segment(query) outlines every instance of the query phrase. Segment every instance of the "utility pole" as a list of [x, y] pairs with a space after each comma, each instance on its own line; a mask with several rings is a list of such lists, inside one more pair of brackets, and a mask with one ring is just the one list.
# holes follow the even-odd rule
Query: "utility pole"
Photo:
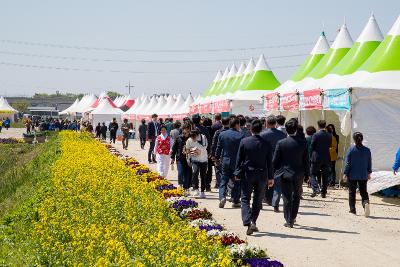
[[131, 92], [131, 88], [134, 88], [134, 86], [130, 84], [130, 80], [128, 84], [129, 85], [124, 86], [127, 88], [128, 88], [129, 96]]

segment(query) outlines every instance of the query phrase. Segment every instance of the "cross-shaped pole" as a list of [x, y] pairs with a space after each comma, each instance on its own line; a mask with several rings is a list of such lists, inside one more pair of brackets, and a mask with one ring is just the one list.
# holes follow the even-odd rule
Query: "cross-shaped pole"
[[128, 84], [129, 85], [124, 86], [127, 88], [128, 88], [129, 96], [131, 92], [130, 89], [134, 87], [134, 86], [130, 84], [130, 80]]

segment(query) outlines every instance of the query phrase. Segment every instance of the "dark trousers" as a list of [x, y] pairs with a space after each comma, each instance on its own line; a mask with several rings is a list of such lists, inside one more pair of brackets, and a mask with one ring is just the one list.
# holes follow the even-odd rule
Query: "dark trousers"
[[140, 137], [140, 143], [141, 149], [145, 149], [144, 148], [146, 141], [146, 137]]
[[[312, 172], [310, 183], [311, 181], [311, 186], [313, 190], [313, 192], [319, 192], [319, 191], [323, 194], [327, 194], [327, 190], [330, 180], [330, 163], [312, 163], [311, 170], [311, 174]], [[320, 172], [321, 174], [321, 185], [320, 188], [317, 181], [317, 177]]]
[[190, 188], [191, 180], [190, 182], [191, 175], [191, 171], [192, 171], [187, 162], [186, 159], [182, 159], [184, 160], [179, 160], [175, 163], [177, 163], [178, 179], [178, 184], [182, 185], [184, 189], [188, 189]]
[[[250, 172], [246, 172], [244, 177], [241, 181], [241, 210], [243, 225], [247, 226], [251, 224], [251, 222], [256, 223], [257, 219], [262, 208], [262, 200], [263, 200], [266, 188], [266, 181], [262, 177], [264, 176], [263, 172], [255, 171]], [[252, 206], [250, 208], [250, 202], [252, 192], [253, 196]]]
[[212, 174], [213, 170], [213, 162], [210, 157], [208, 160], [208, 165], [206, 177], [206, 187], [207, 189], [211, 189]]
[[102, 139], [105, 140], [106, 140], [106, 133], [102, 133]]
[[273, 207], [279, 207], [280, 199], [282, 194], [281, 187], [281, 179], [282, 178], [278, 177], [274, 179], [273, 193], [272, 204]]
[[356, 206], [355, 208], [356, 202], [356, 196], [357, 184], [358, 186], [362, 201], [363, 208], [366, 202], [369, 202], [369, 198], [367, 190], [367, 180], [353, 180], [349, 179], [348, 181], [349, 187], [349, 201], [350, 211], [356, 211]]
[[96, 132], [96, 138], [100, 139], [101, 135], [101, 132]]
[[129, 135], [125, 135], [124, 133], [122, 141], [123, 148], [128, 148], [128, 139]]
[[201, 192], [204, 192], [206, 188], [206, 178], [207, 168], [208, 162], [198, 162], [194, 161], [193, 163], [192, 161], [192, 170], [193, 186], [194, 190], [198, 190], [199, 188], [199, 174], [200, 176], [200, 182]]
[[216, 185], [218, 188], [221, 180], [222, 171], [221, 170], [221, 165], [217, 165], [219, 166], [214, 166], [215, 170], [216, 184]]
[[157, 139], [153, 138], [149, 141], [150, 144], [148, 152], [148, 161], [150, 162], [154, 162], [155, 160], [154, 150], [155, 144], [155, 140]]
[[296, 219], [300, 203], [300, 199], [302, 191], [302, 177], [296, 177], [291, 180], [285, 179], [281, 179], [281, 188], [282, 192], [284, 217], [288, 224], [293, 224], [295, 219]]
[[234, 170], [232, 170], [227, 166], [221, 166], [222, 170], [221, 181], [220, 179], [219, 188], [219, 200], [220, 200], [226, 197], [227, 189], [229, 181], [233, 181], [233, 187], [231, 191], [231, 196], [233, 199], [233, 203], [236, 203], [234, 204], [240, 203], [241, 188], [240, 181], [234, 180], [234, 176], [233, 174]]
[[116, 132], [114, 131], [110, 131], [110, 143], [112, 141], [115, 145], [116, 136]]
[[330, 169], [331, 173], [330, 180], [330, 185], [333, 185], [333, 187], [336, 183], [336, 161], [331, 161], [330, 164]]

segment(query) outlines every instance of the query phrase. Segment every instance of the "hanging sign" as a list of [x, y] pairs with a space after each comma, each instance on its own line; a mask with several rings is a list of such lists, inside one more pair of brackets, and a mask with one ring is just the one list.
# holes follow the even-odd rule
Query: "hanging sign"
[[297, 110], [299, 106], [298, 97], [297, 93], [288, 93], [280, 96], [282, 105], [281, 106], [282, 109], [288, 111], [293, 110]]
[[[223, 100], [215, 102], [213, 104], [214, 109], [214, 113], [229, 112], [230, 110], [230, 100]], [[210, 112], [205, 112], [208, 113]]]
[[212, 111], [212, 104], [210, 103], [204, 103], [206, 104], [201, 104], [199, 108], [201, 110], [199, 110], [201, 114], [205, 114], [213, 112]]
[[314, 89], [310, 90], [307, 90], [300, 94], [300, 109], [303, 110], [321, 110], [322, 108], [322, 99], [321, 90], [319, 89]]
[[272, 93], [265, 95], [264, 107], [266, 111], [278, 110], [279, 108], [279, 94], [277, 93]]
[[338, 89], [329, 89], [324, 91], [324, 109], [329, 110], [350, 110], [351, 106], [349, 90], [346, 88], [340, 88]]

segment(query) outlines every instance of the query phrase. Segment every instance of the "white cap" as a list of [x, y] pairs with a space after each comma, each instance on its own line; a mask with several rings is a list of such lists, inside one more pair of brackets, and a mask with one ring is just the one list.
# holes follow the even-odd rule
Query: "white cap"
[[331, 47], [332, 49], [347, 48], [351, 48], [353, 44], [353, 41], [347, 28], [346, 24], [343, 24], [334, 42]]
[[269, 66], [268, 65], [264, 56], [264, 54], [261, 54], [259, 58], [255, 68], [254, 71], [266, 70], [270, 70]]
[[369, 19], [369, 20], [363, 30], [359, 37], [358, 36], [357, 42], [364, 43], [362, 42], [373, 41], [381, 41], [383, 40], [383, 36], [381, 31], [379, 27], [373, 14], [372, 14]]
[[315, 45], [310, 54], [312, 55], [321, 54], [326, 54], [328, 51], [330, 47], [325, 35], [325, 33], [323, 30], [317, 41]]
[[255, 68], [255, 64], [253, 58], [250, 58], [249, 63], [247, 65], [246, 70], [245, 68], [244, 74], [249, 74], [249, 73], [253, 72], [254, 68]]
[[400, 35], [400, 16], [399, 16], [388, 33], [388, 35], [390, 35], [395, 36]]

